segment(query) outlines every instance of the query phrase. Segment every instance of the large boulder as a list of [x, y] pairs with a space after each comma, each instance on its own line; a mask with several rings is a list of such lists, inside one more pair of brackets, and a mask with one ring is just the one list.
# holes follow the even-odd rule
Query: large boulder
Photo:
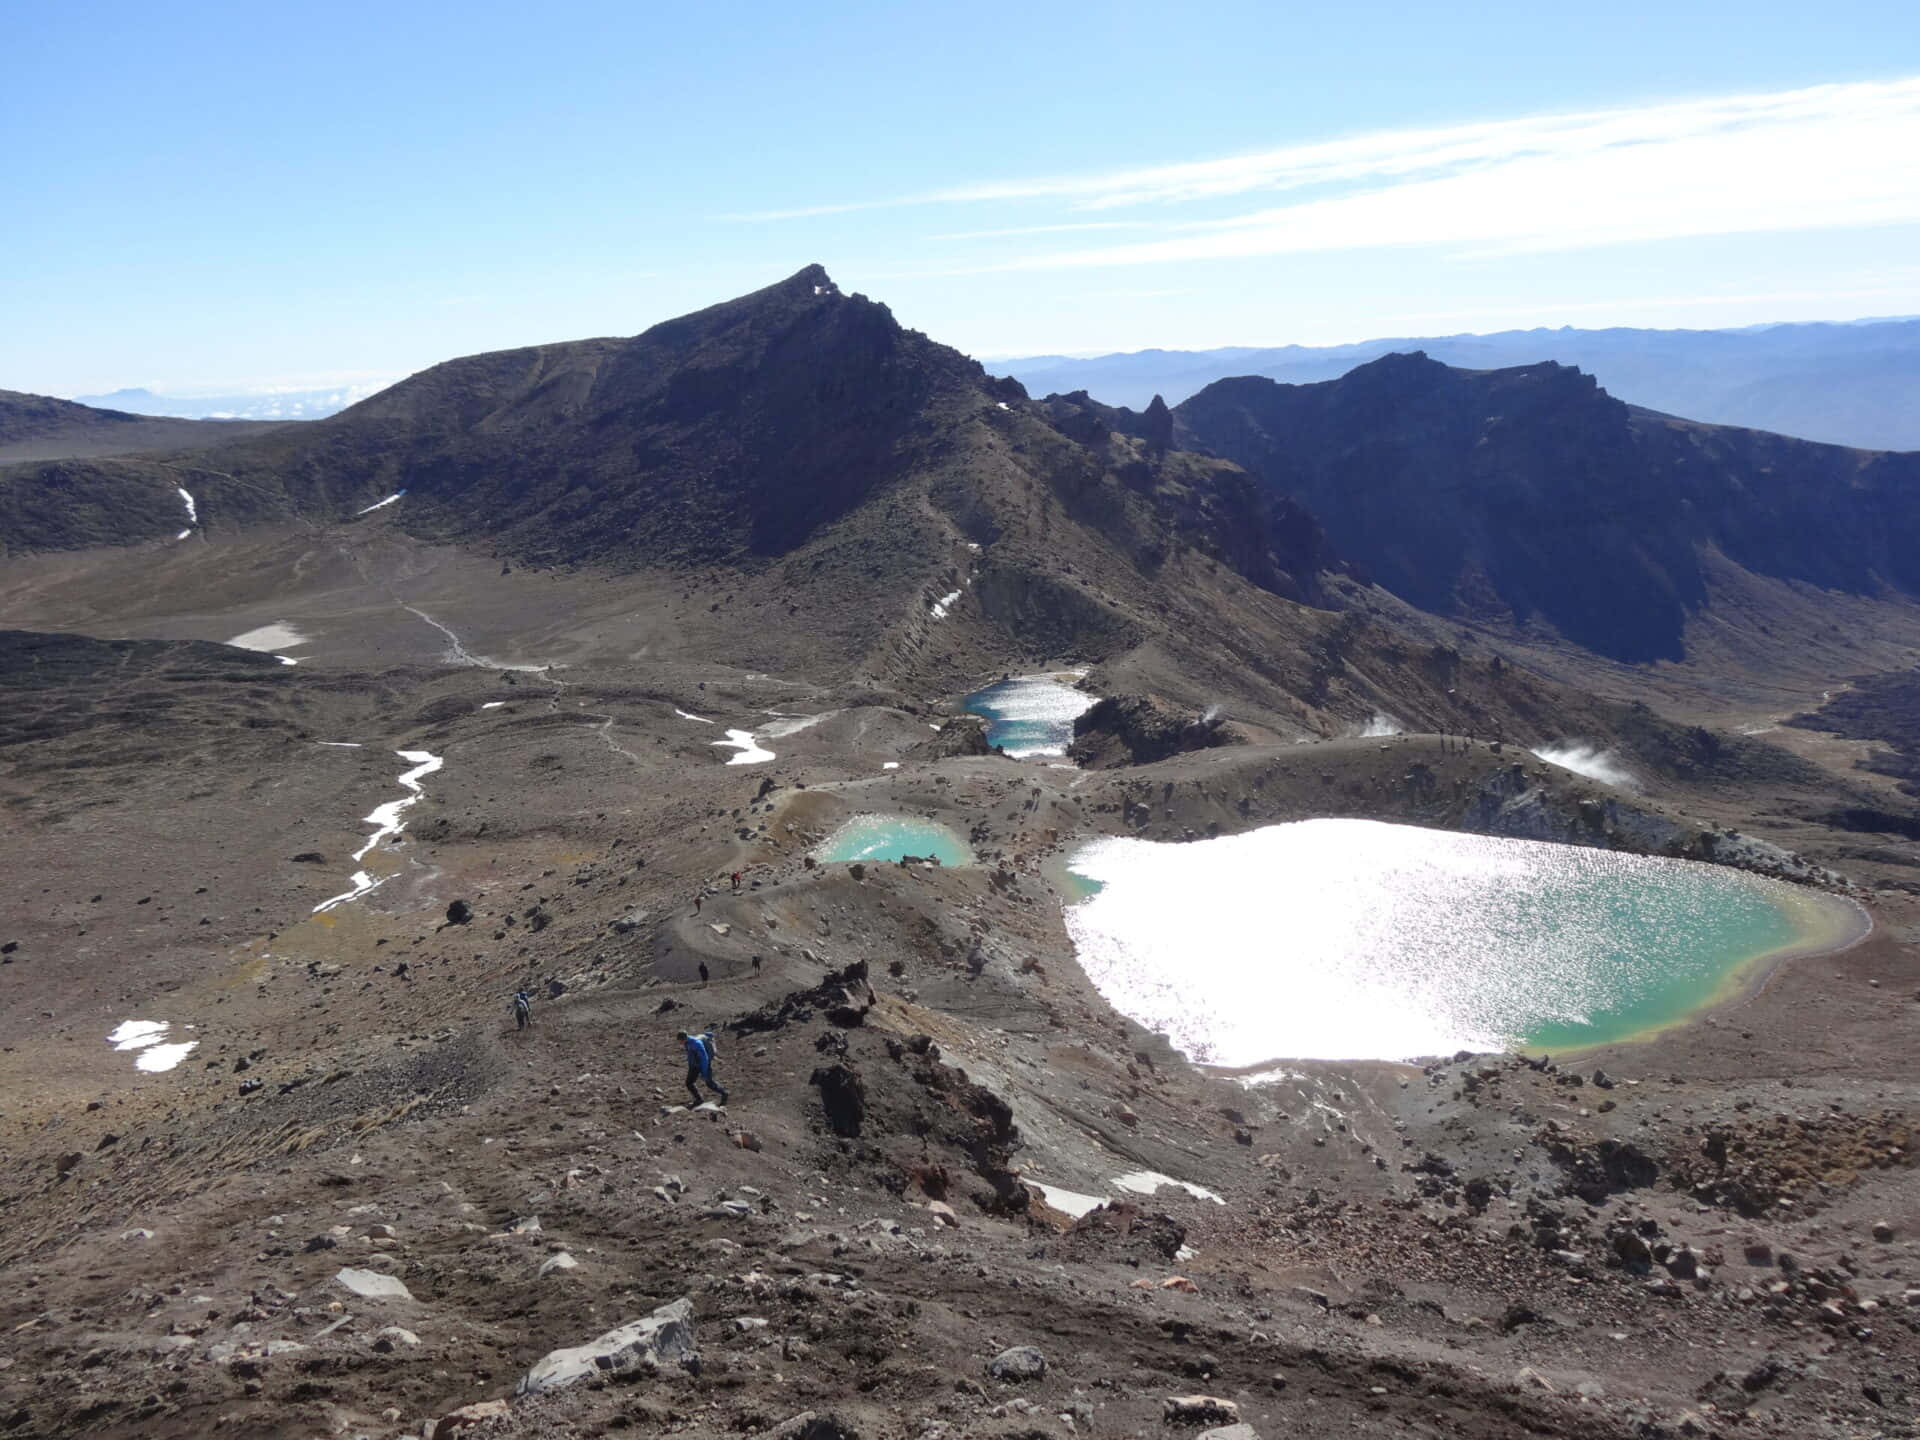
[[1002, 1351], [987, 1362], [986, 1370], [990, 1378], [1015, 1383], [1043, 1378], [1047, 1365], [1043, 1352], [1032, 1346], [1015, 1346]]
[[336, 1282], [352, 1293], [364, 1299], [409, 1301], [413, 1299], [405, 1284], [396, 1277], [376, 1271], [349, 1267], [340, 1270], [335, 1277]]
[[590, 1376], [615, 1374], [641, 1368], [656, 1371], [670, 1364], [682, 1363], [697, 1356], [690, 1297], [684, 1297], [654, 1310], [649, 1316], [609, 1331], [584, 1345], [556, 1350], [543, 1357], [516, 1383], [516, 1397], [564, 1388]]
[[1155, 698], [1142, 695], [1116, 695], [1103, 698], [1074, 720], [1074, 739], [1068, 749], [1068, 756], [1086, 769], [1106, 769], [1151, 763], [1182, 752], [1235, 743], [1241, 738], [1225, 722], [1217, 706], [1198, 713], [1177, 709]]

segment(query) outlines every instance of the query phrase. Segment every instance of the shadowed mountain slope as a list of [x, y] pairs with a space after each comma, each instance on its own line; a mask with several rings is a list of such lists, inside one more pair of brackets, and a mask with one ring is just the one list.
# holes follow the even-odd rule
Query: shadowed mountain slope
[[1757, 575], [1855, 594], [1920, 591], [1920, 455], [1861, 451], [1681, 420], [1633, 409], [1605, 394], [1590, 376], [1555, 364], [1482, 372], [1455, 370], [1415, 353], [1386, 357], [1335, 381], [1293, 387], [1254, 377], [1216, 382], [1175, 409], [1177, 441], [1234, 460], [1319, 517], [1337, 548], [1400, 598], [1439, 614], [1480, 621], [1544, 622], [1570, 641], [1605, 657], [1633, 662], [1683, 658], [1686, 620], [1709, 605], [1708, 550]]

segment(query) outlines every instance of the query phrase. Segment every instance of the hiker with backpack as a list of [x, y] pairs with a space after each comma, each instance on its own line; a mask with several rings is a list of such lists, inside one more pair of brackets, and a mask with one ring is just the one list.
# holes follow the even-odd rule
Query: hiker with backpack
[[702, 1099], [696, 1082], [703, 1081], [713, 1093], [718, 1095], [722, 1104], [728, 1103], [728, 1091], [713, 1079], [711, 1067], [714, 1053], [714, 1036], [712, 1030], [696, 1035], [679, 1030], [675, 1035], [683, 1043], [688, 1067], [685, 1082], [695, 1105]]
[[516, 1030], [523, 1030], [530, 1025], [531, 997], [524, 989], [515, 992], [512, 1001], [512, 1010], [516, 1025]]

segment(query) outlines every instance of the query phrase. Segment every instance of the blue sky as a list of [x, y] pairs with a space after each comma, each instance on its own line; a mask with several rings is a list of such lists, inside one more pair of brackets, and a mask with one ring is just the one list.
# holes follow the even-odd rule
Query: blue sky
[[823, 261], [843, 286], [888, 301], [902, 321], [978, 355], [1347, 340], [1550, 324], [1704, 326], [1920, 312], [1920, 6], [1904, 3], [1330, 5], [502, 5], [466, 2], [315, 7], [118, 4], [18, 7], [8, 16], [0, 136], [0, 387], [71, 395], [142, 383], [171, 391], [384, 380], [461, 353], [640, 329]]

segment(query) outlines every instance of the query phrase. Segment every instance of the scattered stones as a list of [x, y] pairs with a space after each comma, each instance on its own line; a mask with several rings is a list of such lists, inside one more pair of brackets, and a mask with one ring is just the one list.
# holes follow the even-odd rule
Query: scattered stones
[[507, 1401], [496, 1399], [464, 1406], [441, 1417], [429, 1427], [425, 1440], [454, 1440], [470, 1429], [495, 1419], [503, 1419], [510, 1413]]
[[805, 1411], [783, 1422], [764, 1434], [763, 1440], [860, 1440], [859, 1432], [839, 1416], [831, 1412], [821, 1414], [811, 1411]]
[[544, 1278], [552, 1274], [580, 1269], [580, 1263], [569, 1252], [561, 1251], [551, 1256], [539, 1266], [538, 1278]]
[[592, 1375], [610, 1375], [638, 1369], [657, 1370], [674, 1363], [684, 1364], [697, 1358], [691, 1297], [684, 1297], [654, 1310], [649, 1316], [604, 1333], [583, 1345], [552, 1351], [535, 1364], [514, 1388], [517, 1397], [564, 1388]]
[[991, 1378], [1010, 1383], [1019, 1383], [1043, 1377], [1048, 1366], [1042, 1351], [1032, 1346], [1015, 1346], [1002, 1351], [987, 1362], [985, 1371]]
[[1163, 1403], [1163, 1419], [1170, 1424], [1201, 1424], [1217, 1426], [1233, 1426], [1239, 1424], [1240, 1414], [1238, 1405], [1233, 1401], [1209, 1395], [1168, 1396]]
[[1896, 1233], [1894, 1226], [1889, 1221], [1881, 1220], [1874, 1223], [1871, 1230], [1872, 1236], [1875, 1241], [1881, 1243], [1890, 1243], [1895, 1239]]
[[376, 1332], [372, 1340], [372, 1348], [379, 1353], [393, 1353], [400, 1345], [410, 1348], [417, 1347], [420, 1343], [419, 1337], [413, 1332], [398, 1326], [388, 1326]]

